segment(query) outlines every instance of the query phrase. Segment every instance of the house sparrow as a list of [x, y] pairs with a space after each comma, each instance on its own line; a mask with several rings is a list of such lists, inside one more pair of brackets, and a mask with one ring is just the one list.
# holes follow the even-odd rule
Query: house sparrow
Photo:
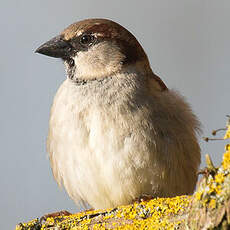
[[197, 138], [200, 127], [200, 123], [183, 97], [173, 90], [169, 90], [160, 78], [152, 72], [148, 59], [142, 47], [133, 35], [122, 26], [110, 20], [104, 19], [88, 19], [73, 24], [68, 27], [58, 36], [39, 47], [35, 52], [53, 57], [60, 58], [64, 61], [67, 77], [60, 87], [56, 95], [51, 109], [47, 147], [54, 177], [59, 185], [63, 184], [68, 194], [76, 203], [80, 202], [87, 203], [95, 209], [110, 208], [131, 203], [142, 196], [167, 197], [192, 193], [196, 185], [198, 168], [200, 163], [200, 149]]

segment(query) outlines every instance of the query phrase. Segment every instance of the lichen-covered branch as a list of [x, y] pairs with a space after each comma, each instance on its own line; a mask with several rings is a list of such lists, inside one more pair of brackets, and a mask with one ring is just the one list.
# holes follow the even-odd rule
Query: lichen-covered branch
[[186, 210], [190, 202], [190, 197], [184, 196], [169, 198], [162, 198], [154, 199], [150, 201], [146, 202], [135, 203], [131, 205], [125, 206], [121, 206], [117, 208], [110, 210], [91, 211], [75, 214], [70, 216], [66, 216], [54, 218], [48, 218], [44, 224], [39, 223], [39, 219], [34, 220], [28, 223], [19, 225], [16, 230], [28, 230], [28, 228], [33, 229], [53, 229], [54, 226], [59, 227], [56, 229], [112, 229], [116, 228], [123, 229], [147, 229], [153, 229], [157, 226], [163, 229], [168, 228], [173, 228], [174, 226], [178, 226], [182, 223], [185, 216]]
[[211, 171], [200, 180], [199, 186], [197, 190], [193, 196], [193, 200], [190, 207], [188, 220], [187, 221], [189, 229], [230, 229], [230, 145], [226, 145], [226, 152], [223, 157], [223, 161], [221, 167], [215, 172]]

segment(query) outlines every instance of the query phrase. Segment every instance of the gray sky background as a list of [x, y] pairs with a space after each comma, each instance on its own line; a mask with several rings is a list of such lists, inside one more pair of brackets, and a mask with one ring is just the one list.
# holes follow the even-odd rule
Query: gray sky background
[[[47, 213], [65, 209], [74, 212], [78, 210], [74, 203], [70, 200], [64, 191], [59, 189], [53, 178], [45, 148], [50, 107], [55, 93], [60, 84], [65, 78], [64, 66], [61, 61], [40, 55], [34, 54], [34, 50], [43, 43], [59, 33], [63, 28], [76, 21], [87, 18], [100, 17], [112, 19], [123, 25], [135, 35], [143, 46], [148, 55], [154, 71], [162, 78], [169, 88], [178, 89], [187, 99], [202, 122], [204, 129], [204, 135], [209, 135], [212, 129], [225, 126], [225, 115], [230, 113], [229, 103], [230, 93], [230, 24], [230, 0], [160, 0], [144, 1], [134, 0], [130, 1], [118, 0], [114, 1], [102, 0], [86, 0], [82, 1], [72, 0], [63, 1], [51, 0], [41, 0], [37, 1], [25, 0], [1, 1], [0, 14], [1, 35], [0, 40], [1, 47], [0, 64], [0, 138], [1, 151], [0, 184], [0, 229], [13, 229], [17, 222], [29, 220]], [[202, 154], [210, 153], [216, 165], [221, 162], [221, 156], [224, 150], [224, 142], [205, 143], [201, 140]]]

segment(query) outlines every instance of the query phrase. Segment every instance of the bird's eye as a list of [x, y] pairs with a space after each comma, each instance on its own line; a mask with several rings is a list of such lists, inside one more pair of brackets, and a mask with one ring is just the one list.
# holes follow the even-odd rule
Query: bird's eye
[[83, 35], [80, 39], [80, 43], [85, 46], [86, 45], [87, 45], [91, 44], [94, 40], [94, 36], [92, 35], [87, 34]]

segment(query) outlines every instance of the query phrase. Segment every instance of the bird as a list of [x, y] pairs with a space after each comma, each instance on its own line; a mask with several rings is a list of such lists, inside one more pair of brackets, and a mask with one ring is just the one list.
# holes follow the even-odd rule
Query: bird
[[67, 76], [55, 95], [50, 114], [47, 149], [54, 178], [60, 186], [64, 186], [68, 194], [76, 204], [86, 204], [95, 209], [113, 208], [122, 205], [130, 204], [142, 197], [171, 197], [186, 194], [192, 194], [196, 186], [198, 169], [200, 164], [200, 152], [199, 139], [201, 124], [184, 97], [177, 91], [169, 88], [152, 70], [146, 53], [134, 35], [121, 25], [109, 19], [93, 18], [79, 21], [70, 25], [58, 35], [40, 46], [35, 52], [52, 57], [61, 59], [64, 63]]

